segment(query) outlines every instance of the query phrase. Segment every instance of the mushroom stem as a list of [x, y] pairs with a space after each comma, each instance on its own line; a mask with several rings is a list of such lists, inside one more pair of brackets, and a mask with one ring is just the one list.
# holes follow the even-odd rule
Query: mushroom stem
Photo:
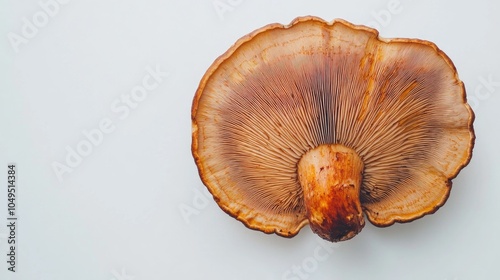
[[364, 165], [361, 159], [354, 150], [337, 144], [319, 146], [307, 152], [298, 163], [298, 176], [303, 190], [305, 207], [310, 226], [314, 232], [324, 239], [334, 242], [350, 239], [360, 232], [364, 225], [364, 220], [360, 200], [360, 189]]

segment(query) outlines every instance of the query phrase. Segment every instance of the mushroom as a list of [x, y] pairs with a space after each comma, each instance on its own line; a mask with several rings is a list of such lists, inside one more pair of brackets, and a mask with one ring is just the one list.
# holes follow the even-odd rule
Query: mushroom
[[444, 204], [450, 193], [451, 181], [470, 160], [475, 138], [473, 127], [474, 114], [467, 102], [464, 87], [451, 60], [431, 42], [415, 39], [382, 39], [376, 30], [341, 20], [327, 22], [317, 17], [299, 17], [289, 25], [271, 24], [255, 31], [237, 41], [228, 51], [217, 59], [202, 78], [192, 105], [192, 152], [202, 180], [222, 209], [252, 229], [287, 237], [295, 236], [306, 223], [322, 238], [335, 242], [353, 238], [364, 227], [364, 215], [374, 226], [385, 227], [397, 222], [409, 222], [435, 211]]

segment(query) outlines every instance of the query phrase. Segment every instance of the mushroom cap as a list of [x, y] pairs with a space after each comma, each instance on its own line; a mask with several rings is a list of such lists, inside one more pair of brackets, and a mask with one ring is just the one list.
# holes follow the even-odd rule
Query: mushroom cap
[[315, 17], [299, 17], [289, 25], [271, 24], [259, 29], [240, 39], [208, 69], [201, 81], [193, 101], [192, 114], [192, 150], [201, 178], [221, 208], [250, 228], [287, 237], [294, 236], [308, 222], [304, 205], [304, 198], [297, 174], [297, 163], [306, 152], [323, 144], [341, 144], [354, 150], [364, 162], [364, 169], [360, 197], [363, 209], [369, 221], [377, 226], [387, 226], [397, 222], [408, 222], [435, 211], [444, 204], [449, 195], [451, 181], [470, 160], [475, 137], [473, 127], [474, 114], [466, 100], [465, 89], [451, 60], [431, 42], [414, 39], [380, 39], [376, 30], [339, 20], [328, 22]]

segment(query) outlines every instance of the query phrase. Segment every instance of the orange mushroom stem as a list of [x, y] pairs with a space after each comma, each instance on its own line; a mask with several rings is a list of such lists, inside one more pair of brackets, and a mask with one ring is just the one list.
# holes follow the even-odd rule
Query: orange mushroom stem
[[303, 189], [306, 214], [313, 231], [324, 239], [335, 242], [350, 239], [360, 232], [364, 225], [364, 220], [360, 200], [360, 187], [362, 182], [363, 162], [355, 151], [342, 145], [336, 144], [332, 145], [321, 145], [307, 152], [300, 160], [298, 166], [298, 174], [300, 183]]

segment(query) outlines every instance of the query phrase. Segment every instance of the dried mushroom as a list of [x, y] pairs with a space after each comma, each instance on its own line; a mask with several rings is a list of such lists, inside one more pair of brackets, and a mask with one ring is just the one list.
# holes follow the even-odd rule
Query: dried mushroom
[[192, 113], [192, 150], [201, 178], [223, 210], [250, 228], [291, 238], [307, 223], [315, 233], [330, 241], [341, 241], [354, 237], [364, 226], [364, 213], [369, 221], [377, 226], [388, 226], [396, 222], [408, 222], [434, 212], [445, 203], [451, 189], [451, 181], [470, 160], [475, 137], [472, 126], [474, 115], [466, 100], [464, 87], [451, 60], [431, 42], [413, 39], [381, 39], [376, 30], [339, 20], [327, 22], [315, 17], [302, 17], [295, 20], [289, 25], [271, 24], [255, 31], [241, 39], [213, 63], [202, 79], [193, 102]]

